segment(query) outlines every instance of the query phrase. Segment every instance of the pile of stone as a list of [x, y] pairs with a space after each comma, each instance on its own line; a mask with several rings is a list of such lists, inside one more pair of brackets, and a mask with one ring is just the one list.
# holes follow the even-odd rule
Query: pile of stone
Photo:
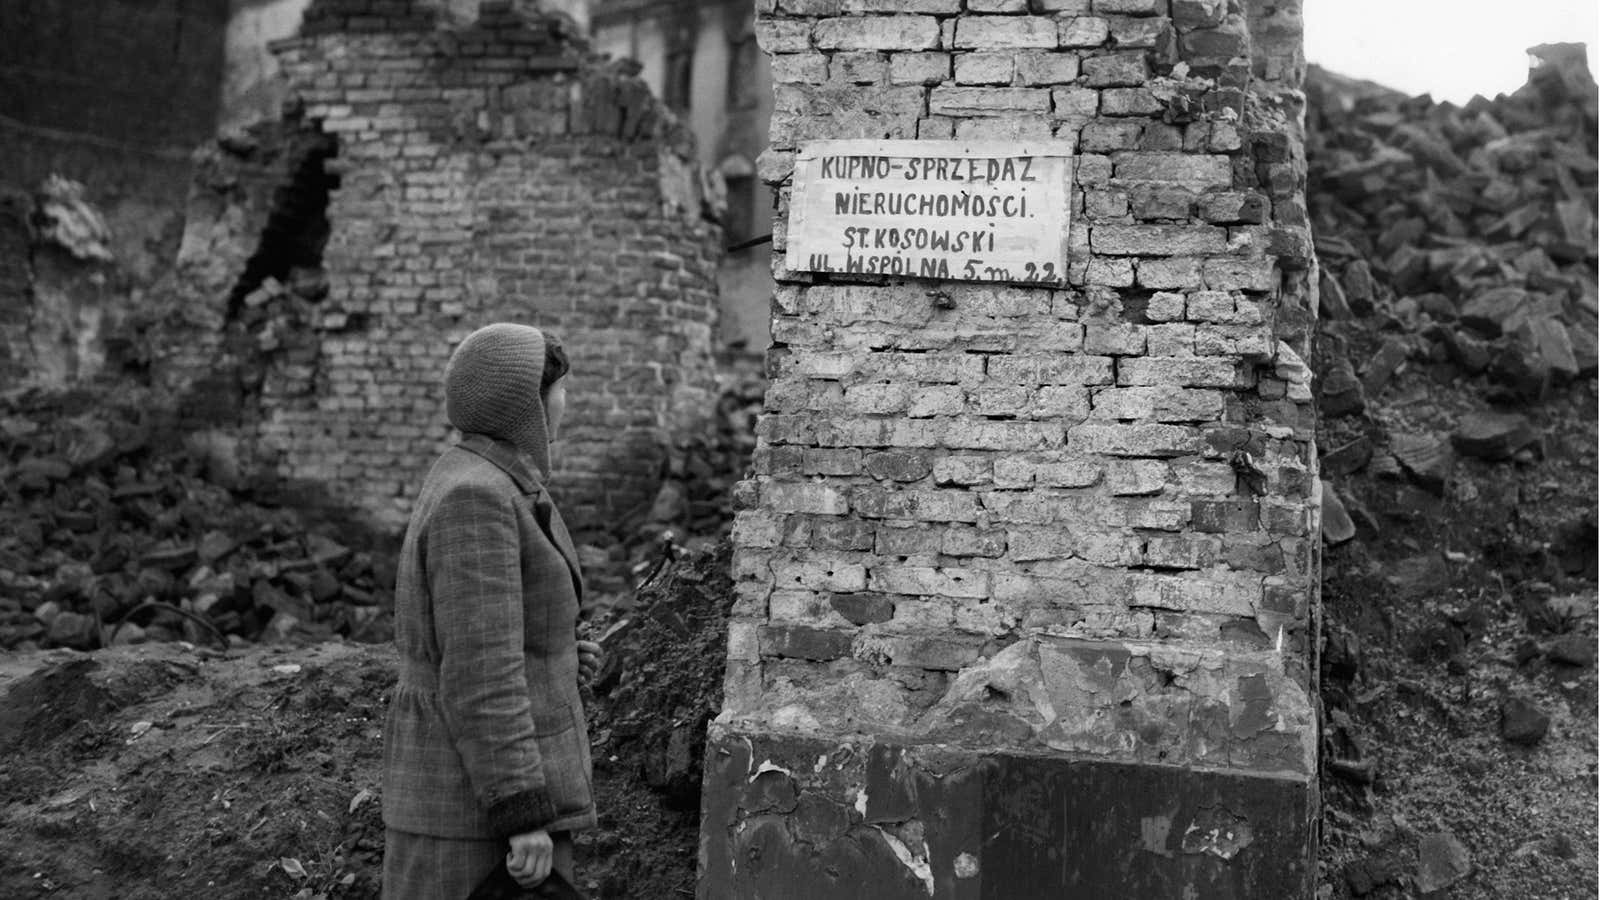
[[[183, 433], [184, 411], [170, 411], [143, 388], [101, 386], [69, 393], [25, 389], [0, 394], [0, 636], [0, 650], [63, 647], [82, 649], [155, 640], [184, 640], [217, 647], [262, 641], [342, 637], [369, 642], [389, 639], [396, 541], [321, 505], [316, 497], [219, 469], [215, 432]], [[749, 464], [764, 385], [759, 355], [728, 355], [719, 362], [719, 402], [702, 432], [677, 449], [657, 498], [581, 549], [594, 603], [589, 615], [604, 622], [633, 608], [633, 591], [667, 545], [702, 550], [725, 538], [731, 526], [734, 487]], [[285, 284], [268, 277], [241, 302], [241, 320], [259, 325], [311, 301], [319, 293], [314, 271], [300, 270]], [[257, 340], [273, 329], [253, 328]]]
[[[1319, 410], [1333, 439], [1324, 443], [1323, 472], [1332, 479], [1362, 471], [1406, 477], [1433, 491], [1443, 491], [1457, 456], [1528, 461], [1540, 453], [1542, 435], [1519, 410], [1596, 371], [1596, 147], [1597, 89], [1579, 44], [1534, 47], [1529, 83], [1514, 93], [1491, 100], [1478, 97], [1460, 108], [1313, 69], [1307, 79], [1309, 191], [1320, 274], [1320, 331], [1316, 359]], [[1450, 433], [1396, 432], [1375, 440], [1372, 428], [1338, 425], [1346, 417], [1360, 417], [1405, 366], [1430, 367], [1438, 377], [1476, 380], [1492, 409], [1464, 414]], [[1329, 487], [1324, 536], [1334, 543], [1355, 532]]]
[[208, 477], [206, 449], [176, 438], [150, 398], [131, 388], [119, 394], [12, 392], [0, 396], [0, 586], [0, 648], [68, 647], [81, 649], [151, 640], [183, 639], [215, 646], [299, 636], [384, 639], [393, 558], [357, 527], [299, 508], [252, 502]]
[[1308, 79], [1309, 195], [1322, 271], [1320, 311], [1324, 323], [1378, 315], [1419, 340], [1384, 344], [1359, 380], [1343, 372], [1326, 374], [1324, 413], [1354, 413], [1408, 356], [1455, 366], [1466, 376], [1486, 376], [1492, 400], [1535, 401], [1563, 380], [1594, 373], [1596, 366], [1596, 85], [1579, 44], [1534, 47], [1529, 83], [1515, 93], [1492, 100], [1477, 97], [1463, 107], [1398, 94], [1314, 70]]

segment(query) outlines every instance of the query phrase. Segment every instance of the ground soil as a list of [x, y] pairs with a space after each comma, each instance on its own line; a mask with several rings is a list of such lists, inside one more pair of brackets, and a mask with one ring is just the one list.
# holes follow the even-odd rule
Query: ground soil
[[[82, 653], [66, 650], [0, 655], [0, 847], [0, 898], [64, 897], [160, 900], [180, 896], [246, 898], [377, 898], [382, 842], [380, 777], [382, 719], [395, 674], [389, 646], [326, 642], [221, 652], [178, 643], [159, 643]], [[700, 757], [705, 724], [720, 704], [725, 600], [730, 595], [726, 546], [693, 554], [667, 570], [632, 602], [618, 603], [610, 663], [599, 691], [588, 696], [601, 827], [578, 837], [580, 884], [596, 897], [670, 898], [694, 895]]]
[[[1322, 896], [1587, 899], [1597, 896], [1596, 773], [1596, 392], [1593, 378], [1561, 388], [1547, 401], [1520, 407], [1544, 433], [1542, 451], [1521, 462], [1458, 459], [1445, 485], [1425, 487], [1408, 478], [1366, 474], [1339, 482], [1357, 522], [1357, 537], [1324, 553], [1324, 738]], [[1485, 408], [1486, 388], [1445, 367], [1421, 365], [1403, 372], [1361, 419], [1324, 422], [1325, 439], [1336, 444], [1360, 428], [1384, 433], [1449, 433], [1463, 414]], [[1547, 736], [1530, 746], [1503, 737], [1500, 707], [1509, 698], [1526, 699], [1550, 718]], [[1467, 852], [1466, 867], [1439, 859], [1440, 835], [1452, 835]], [[1429, 863], [1456, 879], [1430, 896], [1423, 870]], [[1337, 769], [1334, 759], [1364, 764]]]

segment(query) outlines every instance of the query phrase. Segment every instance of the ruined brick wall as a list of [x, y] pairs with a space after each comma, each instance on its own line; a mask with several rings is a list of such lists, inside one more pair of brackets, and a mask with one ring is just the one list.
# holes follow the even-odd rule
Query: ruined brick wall
[[1315, 769], [1313, 658], [1319, 536], [1312, 400], [1300, 354], [1315, 307], [1299, 133], [1299, 4], [1211, 0], [767, 0], [757, 27], [780, 85], [764, 177], [787, 203], [793, 151], [804, 139], [1051, 139], [1077, 143], [1068, 288], [1056, 289], [811, 275], [779, 269], [767, 400], [753, 478], [741, 486], [726, 702], [708, 752], [703, 896], [1046, 897], [1073, 886], [1090, 896], [1195, 897], [1298, 896], [1310, 885]]
[[[324, 186], [326, 210], [300, 209], [319, 189], [292, 152], [272, 164], [291, 182], [264, 218], [261, 244], [247, 261], [236, 248], [226, 266], [236, 277], [223, 318], [245, 339], [230, 351], [261, 363], [246, 396], [253, 461], [292, 481], [313, 483], [387, 521], [401, 521], [420, 477], [448, 437], [441, 386], [443, 367], [454, 344], [479, 325], [504, 318], [536, 324], [560, 335], [574, 363], [568, 428], [558, 448], [554, 486], [574, 527], [604, 527], [653, 496], [673, 438], [690, 422], [713, 411], [714, 375], [711, 354], [718, 228], [704, 217], [691, 140], [626, 67], [593, 59], [559, 19], [525, 18], [506, 3], [485, 3], [482, 16], [468, 28], [448, 27], [430, 5], [396, 0], [322, 0], [308, 8], [300, 36], [276, 46], [303, 127], [330, 139], [332, 157], [312, 161], [336, 177]], [[200, 203], [186, 238], [185, 265], [197, 270], [218, 269], [209, 252], [236, 214], [225, 203], [208, 216]], [[286, 216], [296, 235], [327, 228], [318, 268], [272, 256], [302, 250], [272, 241], [273, 216]]]

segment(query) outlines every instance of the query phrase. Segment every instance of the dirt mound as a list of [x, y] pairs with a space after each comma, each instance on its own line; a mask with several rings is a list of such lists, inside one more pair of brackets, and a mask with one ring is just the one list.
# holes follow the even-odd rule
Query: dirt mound
[[[342, 900], [378, 897], [383, 835], [380, 816], [381, 727], [395, 668], [390, 647], [328, 642], [308, 646], [238, 649], [223, 653], [169, 642], [84, 653], [58, 650], [0, 656], [0, 826], [0, 896], [21, 899], [51, 896], [161, 900], [181, 896]], [[580, 877], [593, 896], [668, 898], [692, 893], [696, 861], [699, 773], [705, 723], [720, 705], [724, 621], [731, 594], [729, 552], [725, 544], [715, 552], [690, 553], [658, 575], [608, 642], [613, 662], [600, 694], [589, 698], [601, 827], [578, 837]]]

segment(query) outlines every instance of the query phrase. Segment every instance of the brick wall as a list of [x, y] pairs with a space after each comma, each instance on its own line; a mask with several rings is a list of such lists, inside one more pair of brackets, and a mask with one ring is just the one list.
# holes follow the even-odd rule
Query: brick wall
[[[1314, 616], [1318, 581], [1317, 463], [1303, 343], [1315, 305], [1299, 137], [1299, 4], [1233, 0], [766, 0], [757, 23], [779, 86], [764, 177], [787, 203], [793, 151], [805, 139], [1052, 139], [1076, 142], [1069, 280], [1066, 290], [854, 277], [851, 281], [783, 269], [784, 210], [778, 211], [771, 376], [753, 478], [741, 485], [726, 703], [708, 752], [705, 896], [1045, 896], [1076, 885], [1086, 896], [1298, 896], [1309, 879], [1315, 777]], [[1083, 771], [1101, 791], [1066, 791], [1066, 814], [1104, 823], [1088, 840], [1051, 821], [1017, 785]], [[1244, 844], [1193, 844], [1217, 803], [1238, 813]], [[997, 807], [1034, 824], [1018, 834], [979, 833]], [[954, 807], [916, 800], [934, 779]], [[1288, 843], [1240, 852], [1268, 829]], [[1149, 868], [1151, 881], [1137, 891], [1125, 873]]]
[[[336, 176], [325, 210], [328, 235], [321, 261], [327, 292], [258, 279], [269, 268], [248, 263], [236, 246], [228, 270], [257, 277], [234, 285], [232, 350], [256, 373], [246, 391], [255, 462], [292, 481], [314, 483], [388, 521], [401, 521], [422, 474], [448, 438], [441, 387], [443, 367], [455, 343], [479, 325], [506, 318], [538, 325], [560, 335], [574, 365], [568, 426], [556, 455], [555, 489], [575, 527], [603, 527], [653, 496], [674, 436], [713, 408], [712, 336], [719, 229], [702, 215], [701, 186], [689, 137], [625, 66], [592, 58], [559, 18], [526, 18], [504, 3], [485, 3], [480, 19], [468, 28], [445, 27], [431, 8], [403, 0], [324, 0], [309, 7], [301, 35], [275, 47], [303, 123], [337, 142], [325, 169]], [[193, 270], [215, 269], [205, 250], [230, 229], [227, 215], [204, 214], [216, 191], [202, 186], [186, 240], [185, 263]], [[271, 163], [289, 183], [296, 178], [292, 153]], [[262, 256], [272, 220], [255, 201], [253, 218], [262, 224]], [[294, 197], [280, 194], [275, 215]]]

